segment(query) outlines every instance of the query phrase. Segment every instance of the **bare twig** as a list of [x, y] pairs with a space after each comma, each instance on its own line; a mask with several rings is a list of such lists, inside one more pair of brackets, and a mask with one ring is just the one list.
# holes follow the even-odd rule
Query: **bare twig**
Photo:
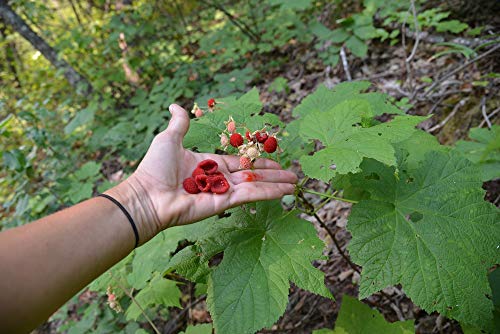
[[411, 4], [410, 8], [411, 8], [414, 20], [415, 30], [416, 39], [415, 40], [414, 46], [411, 53], [406, 60], [407, 63], [411, 62], [411, 61], [414, 57], [416, 53], [420, 40], [419, 28], [417, 16], [415, 5], [415, 1], [411, 0]]
[[491, 129], [492, 125], [486, 112], [486, 96], [483, 96], [481, 100], [481, 111], [484, 118], [484, 120], [489, 128]]
[[349, 67], [345, 51], [344, 47], [342, 46], [340, 50], [340, 54], [345, 74], [348, 81], [352, 81], [352, 78], [349, 69]]
[[486, 118], [489, 120], [490, 119], [494, 116], [500, 111], [500, 107], [496, 109], [489, 114], [487, 116], [483, 121], [479, 124], [479, 127], [485, 126], [484, 125], [486, 122]]
[[428, 115], [432, 114], [437, 108], [445, 98], [445, 96], [442, 96], [431, 108], [428, 113]]
[[458, 102], [448, 116], [442, 121], [433, 127], [426, 131], [430, 133], [433, 132], [443, 127], [458, 111], [469, 99], [470, 98], [464, 98], [466, 99], [462, 99], [459, 103]]
[[[401, 28], [402, 32], [402, 47], [403, 53], [405, 60], [404, 65], [405, 63], [406, 75], [406, 79], [404, 83], [408, 83], [411, 93], [408, 96], [412, 101], [415, 94], [415, 92], [413, 88], [413, 74], [411, 65], [409, 61], [407, 61], [408, 58], [406, 48], [406, 26], [408, 15], [408, 13], [411, 8], [411, 6], [404, 18]], [[405, 85], [403, 83], [402, 87]]]
[[472, 64], [480, 60], [494, 52], [499, 49], [500, 49], [500, 43], [494, 47], [478, 56], [469, 61], [446, 74], [438, 80], [437, 80], [419, 97], [424, 97], [426, 96], [444, 81], [455, 74], [461, 71]]

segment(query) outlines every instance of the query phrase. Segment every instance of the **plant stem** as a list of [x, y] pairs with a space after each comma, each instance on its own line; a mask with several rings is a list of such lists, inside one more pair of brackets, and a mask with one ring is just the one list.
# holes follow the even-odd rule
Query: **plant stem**
[[317, 214], [314, 209], [315, 209], [313, 205], [303, 196], [303, 192], [299, 192], [298, 196], [302, 201], [308, 212], [305, 213], [315, 217], [318, 222], [322, 228], [324, 228], [334, 243], [335, 246], [340, 254], [349, 265], [352, 269], [359, 273], [361, 272], [357, 267], [349, 258], [344, 252], [341, 247], [336, 237], [336, 232], [331, 231], [331, 230], [326, 224]]
[[322, 193], [307, 189], [302, 189], [303, 192], [305, 192], [317, 195], [328, 198], [354, 204], [358, 203], [358, 201], [347, 199], [339, 197], [333, 195], [329, 195], [324, 193]]
[[144, 309], [143, 308], [134, 297], [126, 288], [122, 286], [120, 282], [115, 278], [111, 272], [110, 273], [111, 275], [116, 282], [117, 286], [131, 299], [133, 303], [135, 303], [148, 322], [152, 327], [156, 334], [161, 334], [161, 333], [146, 313]]

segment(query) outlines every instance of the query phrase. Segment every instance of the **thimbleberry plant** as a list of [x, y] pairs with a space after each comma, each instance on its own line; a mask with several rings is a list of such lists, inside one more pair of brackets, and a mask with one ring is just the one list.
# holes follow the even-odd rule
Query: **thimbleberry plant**
[[[178, 306], [179, 290], [169, 278], [173, 272], [189, 280], [207, 286], [207, 304], [216, 334], [252, 333], [274, 324], [286, 310], [290, 283], [326, 298], [333, 298], [324, 281], [324, 273], [313, 266], [313, 261], [321, 259], [325, 246], [311, 223], [299, 217], [299, 213], [313, 215], [317, 210], [304, 194], [322, 197], [324, 201], [337, 200], [353, 203], [347, 226], [353, 237], [348, 247], [351, 261], [362, 267], [358, 297], [365, 298], [389, 286], [400, 284], [409, 298], [427, 312], [438, 312], [461, 323], [490, 331], [493, 315], [493, 306], [487, 272], [499, 262], [500, 216], [498, 209], [483, 199], [482, 170], [458, 152], [438, 143], [435, 138], [416, 126], [428, 117], [407, 115], [390, 103], [383, 93], [363, 93], [370, 85], [366, 82], [338, 84], [333, 90], [321, 86], [294, 109], [295, 120], [285, 125], [273, 114], [260, 114], [262, 107], [256, 88], [239, 98], [218, 99], [212, 111], [193, 119], [183, 144], [188, 149], [213, 153], [217, 150], [240, 156], [240, 168], [250, 170], [255, 160], [264, 157], [277, 160], [285, 167], [298, 162], [305, 177], [297, 186], [292, 210], [284, 210], [281, 201], [259, 202], [228, 210], [224, 215], [213, 217], [192, 225], [167, 229], [122, 262], [93, 284], [94, 289], [104, 289], [117, 283], [140, 290], [141, 296], [151, 296], [146, 305]], [[210, 161], [202, 162], [189, 178], [193, 192], [214, 189], [209, 180], [218, 169]], [[335, 194], [317, 192], [307, 187], [309, 177], [324, 182]], [[208, 262], [222, 253], [222, 261], [215, 265]], [[189, 240], [181, 250], [177, 249], [180, 240]], [[380, 122], [383, 113], [388, 121]]]

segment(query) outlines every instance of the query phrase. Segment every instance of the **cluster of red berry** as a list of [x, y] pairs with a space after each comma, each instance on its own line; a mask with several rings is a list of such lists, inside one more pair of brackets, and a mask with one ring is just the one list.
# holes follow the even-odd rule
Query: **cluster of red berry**
[[200, 162], [194, 170], [191, 177], [187, 178], [183, 181], [183, 186], [186, 191], [191, 194], [196, 194], [202, 192], [211, 192], [217, 194], [221, 194], [227, 192], [229, 189], [229, 184], [223, 173], [218, 171], [218, 165], [216, 161], [209, 159], [207, 159]]
[[231, 116], [226, 123], [226, 129], [220, 136], [222, 148], [225, 149], [230, 145], [238, 149], [240, 157], [240, 169], [249, 169], [253, 168], [253, 162], [260, 156], [262, 152], [273, 153], [278, 149], [278, 142], [275, 134], [268, 133], [265, 128], [263, 129], [252, 132], [250, 130], [246, 129], [245, 137], [236, 131], [237, 126], [233, 118]]
[[[205, 113], [203, 109], [199, 107], [200, 106], [196, 103], [194, 103], [193, 110], [192, 108], [191, 113], [195, 115], [196, 118], [202, 117], [204, 114]], [[213, 110], [215, 106], [217, 103], [214, 98], [211, 98], [207, 101], [208, 111], [213, 112]]]

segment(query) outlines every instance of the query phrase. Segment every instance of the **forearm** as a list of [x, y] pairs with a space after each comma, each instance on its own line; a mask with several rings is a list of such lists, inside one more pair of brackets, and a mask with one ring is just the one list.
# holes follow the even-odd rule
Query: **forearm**
[[[89, 200], [24, 226], [0, 233], [0, 261], [2, 265], [0, 279], [0, 328], [8, 333], [27, 332], [46, 319], [70, 298], [89, 283], [133, 250], [135, 239], [132, 229], [126, 217], [118, 207], [106, 198], [98, 197]], [[123, 195], [121, 199], [126, 208], [134, 205]]]

